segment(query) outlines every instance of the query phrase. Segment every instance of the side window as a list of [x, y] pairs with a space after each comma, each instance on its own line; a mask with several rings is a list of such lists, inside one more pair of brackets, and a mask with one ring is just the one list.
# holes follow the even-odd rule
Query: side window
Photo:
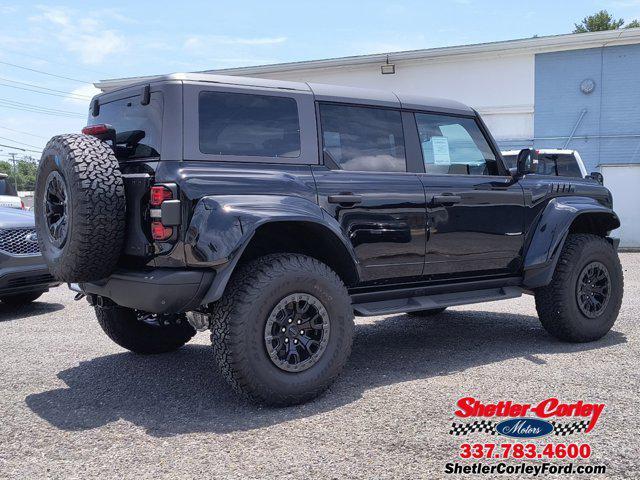
[[406, 172], [405, 150], [401, 116], [400, 111], [387, 109], [329, 104], [320, 104], [320, 112], [323, 140], [323, 152], [342, 169], [356, 171]]
[[276, 157], [296, 158], [300, 156], [300, 131], [297, 104], [295, 99], [287, 97], [219, 92], [200, 92], [198, 106], [199, 116], [199, 145], [201, 153], [221, 155]]
[[415, 114], [422, 150], [426, 173], [481, 175], [498, 175], [498, 170], [495, 156], [482, 132], [474, 119], [470, 118], [435, 114], [424, 114]]

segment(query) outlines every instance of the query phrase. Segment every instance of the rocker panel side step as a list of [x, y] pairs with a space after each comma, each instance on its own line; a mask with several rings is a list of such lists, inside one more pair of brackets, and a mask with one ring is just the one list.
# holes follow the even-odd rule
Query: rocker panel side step
[[501, 287], [463, 292], [446, 293], [415, 297], [404, 298], [353, 304], [354, 313], [358, 316], [373, 316], [432, 309], [460, 305], [479, 303], [519, 297], [523, 294], [523, 289], [518, 287]]

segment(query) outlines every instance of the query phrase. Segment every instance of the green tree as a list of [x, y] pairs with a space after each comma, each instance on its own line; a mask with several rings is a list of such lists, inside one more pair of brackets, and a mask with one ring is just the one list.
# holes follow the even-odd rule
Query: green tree
[[17, 167], [17, 171], [18, 184], [19, 190], [24, 191], [33, 191], [35, 188], [35, 184], [37, 172], [37, 164], [31, 159], [23, 159], [18, 162]]
[[5, 161], [0, 161], [0, 173], [5, 173], [3, 174], [11, 175], [13, 172], [13, 168], [11, 164], [9, 162]]
[[12, 162], [4, 161], [0, 161], [0, 173], [4, 173], [8, 175], [7, 181], [8, 181], [13, 185], [17, 184], [17, 189], [20, 191], [32, 191], [35, 189], [35, 185], [38, 165], [36, 160], [30, 157], [25, 157], [16, 161], [16, 166], [15, 171]]
[[600, 31], [611, 30], [615, 30], [621, 28], [624, 24], [624, 28], [631, 28], [640, 27], [640, 23], [638, 20], [634, 20], [625, 25], [624, 19], [616, 19], [605, 10], [600, 10], [600, 11], [592, 15], [583, 18], [581, 22], [574, 25], [573, 33], [580, 33]]

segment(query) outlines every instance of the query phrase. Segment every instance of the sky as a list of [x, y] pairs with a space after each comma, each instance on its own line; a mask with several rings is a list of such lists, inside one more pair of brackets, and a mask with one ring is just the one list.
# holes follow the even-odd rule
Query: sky
[[79, 132], [85, 124], [90, 97], [97, 92], [90, 83], [102, 79], [255, 65], [477, 43], [568, 33], [585, 16], [605, 8], [617, 18], [640, 19], [640, 0], [616, 0], [604, 1], [578, 0], [519, 2], [505, 0], [395, 1], [300, 0], [288, 1], [189, 1], [173, 2], [129, 1], [9, 2], [0, 0], [0, 146], [0, 160], [6, 160], [10, 152], [40, 156], [39, 152], [51, 136], [61, 133]]

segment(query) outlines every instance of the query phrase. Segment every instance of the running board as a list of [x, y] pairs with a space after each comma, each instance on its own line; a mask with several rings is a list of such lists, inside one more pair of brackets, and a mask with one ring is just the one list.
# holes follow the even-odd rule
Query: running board
[[494, 288], [462, 292], [436, 294], [424, 296], [394, 299], [353, 304], [354, 313], [358, 316], [374, 316], [415, 311], [434, 309], [452, 306], [478, 303], [501, 300], [519, 297], [523, 294], [523, 289], [518, 287], [501, 287], [499, 288]]

